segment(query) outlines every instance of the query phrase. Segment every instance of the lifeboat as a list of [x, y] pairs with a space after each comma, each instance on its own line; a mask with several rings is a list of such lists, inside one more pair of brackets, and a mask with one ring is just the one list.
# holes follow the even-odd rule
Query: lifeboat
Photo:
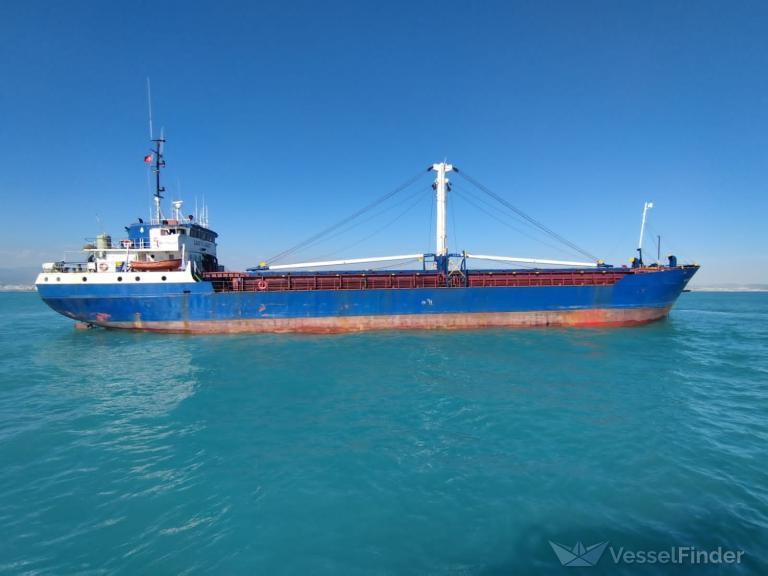
[[148, 261], [134, 261], [129, 264], [132, 271], [169, 271], [178, 270], [181, 265], [181, 259], [168, 259], [170, 260]]

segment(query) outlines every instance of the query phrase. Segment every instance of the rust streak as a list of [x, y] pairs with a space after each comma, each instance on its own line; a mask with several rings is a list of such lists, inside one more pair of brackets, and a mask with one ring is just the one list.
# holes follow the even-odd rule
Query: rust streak
[[269, 318], [209, 321], [188, 321], [150, 322], [138, 320], [132, 323], [98, 322], [101, 327], [135, 329], [146, 331], [184, 333], [294, 333], [325, 334], [389, 330], [463, 330], [489, 328], [570, 327], [588, 328], [634, 326], [661, 319], [668, 314], [670, 306], [660, 308], [603, 308], [561, 311], [447, 314], [423, 314], [384, 316], [357, 316], [294, 318]]

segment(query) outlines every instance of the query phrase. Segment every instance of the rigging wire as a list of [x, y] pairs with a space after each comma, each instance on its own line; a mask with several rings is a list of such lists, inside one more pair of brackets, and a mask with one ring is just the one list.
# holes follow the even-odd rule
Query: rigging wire
[[461, 188], [458, 195], [475, 207], [504, 225], [524, 236], [532, 240], [563, 254], [574, 256], [583, 257], [583, 255], [565, 246], [552, 244], [533, 234], [533, 233], [546, 234], [538, 228], [530, 228], [531, 233], [527, 232], [511, 223], [501, 219], [498, 214], [505, 216], [517, 216], [506, 211], [504, 206], [499, 206], [491, 201], [492, 199], [481, 196], [470, 188]]
[[[350, 225], [336, 231], [328, 236], [321, 238], [309, 243], [303, 247], [304, 250], [325, 242], [342, 235], [362, 225], [413, 200], [414, 198], [419, 196], [425, 189], [417, 190], [415, 194], [406, 195], [404, 198], [394, 204], [376, 212], [365, 218], [356, 222], [350, 223]], [[338, 249], [332, 253], [339, 253]]]
[[[419, 194], [416, 198], [416, 201], [409, 204], [406, 209], [397, 214], [394, 218], [361, 239], [338, 250], [319, 256], [318, 259], [324, 259], [359, 245], [381, 232], [396, 222], [424, 201], [428, 196]], [[413, 198], [409, 197], [407, 198], [410, 200]]]
[[501, 218], [496, 214], [485, 208], [481, 203], [488, 205], [481, 198], [477, 197], [468, 190], [461, 188], [454, 187], [453, 191], [456, 192], [458, 197], [476, 208], [505, 226], [532, 240], [550, 248], [558, 252], [572, 256], [577, 253], [572, 251], [545, 241], [533, 235]]
[[543, 224], [516, 207], [500, 196], [479, 182], [470, 175], [463, 171], [456, 172], [474, 186], [512, 211], [517, 215], [558, 241], [566, 245], [586, 257], [592, 260], [598, 260], [595, 256], [566, 239]]
[[292, 254], [310, 244], [329, 233], [334, 231], [363, 214], [379, 205], [383, 202], [409, 187], [427, 172], [421, 171], [413, 176], [391, 191], [383, 195], [352, 214], [344, 218], [335, 224], [313, 235], [267, 260], [268, 264]]
[[[518, 218], [516, 214], [508, 212], [504, 206], [500, 206], [496, 203], [492, 199], [482, 195], [471, 187], [462, 187], [460, 191], [472, 197], [477, 203], [481, 204], [490, 210], [495, 213], [497, 212], [505, 216], [515, 217]], [[533, 228], [533, 231], [543, 234], [541, 230]], [[522, 232], [520, 228], [514, 228], [518, 230]], [[455, 184], [453, 188], [456, 188]]]

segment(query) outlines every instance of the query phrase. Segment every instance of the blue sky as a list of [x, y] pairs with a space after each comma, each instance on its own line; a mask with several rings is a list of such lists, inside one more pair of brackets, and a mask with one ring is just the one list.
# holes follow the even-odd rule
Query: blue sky
[[[168, 140], [166, 182], [170, 196], [208, 201], [212, 227], [220, 233], [220, 257], [232, 269], [256, 264], [343, 217], [444, 157], [569, 239], [613, 263], [626, 263], [635, 248], [643, 201], [653, 201], [650, 235], [662, 234], [663, 253], [673, 249], [683, 260], [703, 264], [698, 282], [768, 282], [766, 217], [768, 198], [768, 5], [761, 2], [456, 2], [75, 2], [4, 2], [0, 7], [0, 106], [0, 196], [5, 212], [0, 267], [17, 267], [57, 259], [103, 229], [119, 236], [123, 226], [148, 213], [149, 197], [143, 156], [147, 149], [146, 77], [152, 80], [155, 127], [164, 126]], [[396, 198], [382, 216], [295, 257], [383, 255], [431, 250], [429, 180], [426, 175], [412, 191]], [[456, 178], [458, 194], [449, 195], [449, 246], [477, 252], [544, 257], [567, 256], [486, 216], [465, 199], [470, 187]]]

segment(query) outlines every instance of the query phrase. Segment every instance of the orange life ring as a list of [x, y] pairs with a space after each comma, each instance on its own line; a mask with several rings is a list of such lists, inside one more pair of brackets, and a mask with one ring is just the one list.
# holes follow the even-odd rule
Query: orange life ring
[[257, 288], [260, 290], [266, 290], [268, 285], [266, 281], [262, 279], [263, 280], [259, 280], [257, 284]]
[[106, 272], [109, 268], [108, 264], [105, 262], [100, 262], [98, 266], [99, 271], [104, 272]]

